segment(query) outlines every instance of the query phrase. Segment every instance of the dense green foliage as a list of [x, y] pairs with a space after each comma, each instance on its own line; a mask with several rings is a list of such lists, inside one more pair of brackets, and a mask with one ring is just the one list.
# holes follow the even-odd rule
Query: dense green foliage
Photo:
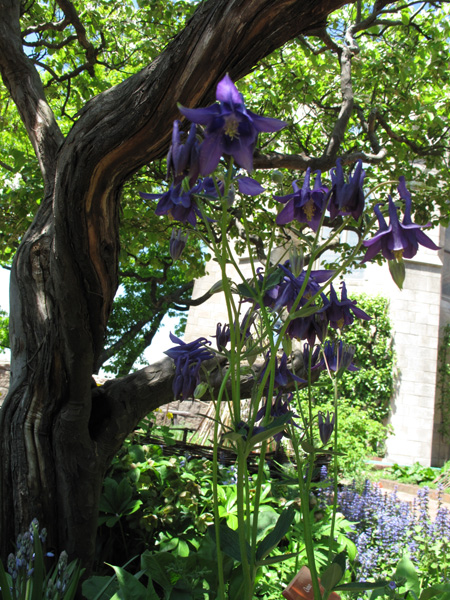
[[[342, 340], [356, 349], [354, 361], [359, 370], [354, 372], [346, 371], [339, 380], [339, 404], [346, 404], [365, 413], [368, 418], [381, 422], [385, 422], [390, 412], [390, 404], [394, 387], [395, 367], [395, 357], [392, 341], [392, 328], [389, 316], [389, 304], [386, 298], [363, 294], [352, 295], [352, 299], [357, 301], [357, 306], [373, 318], [369, 321], [357, 319], [343, 332]], [[327, 374], [323, 373], [319, 381], [320, 385], [314, 389], [314, 401], [320, 407], [332, 398], [334, 393], [333, 384]]]
[[[98, 546], [101, 550], [101, 561], [123, 566], [131, 556], [144, 553], [146, 568], [152, 561], [154, 566], [151, 572], [157, 591], [163, 587], [171, 600], [205, 598], [209, 589], [213, 595], [217, 580], [215, 549], [211, 536], [213, 517], [212, 464], [210, 460], [181, 456], [165, 456], [160, 446], [144, 443], [136, 435], [115, 459], [105, 482], [101, 508]], [[272, 530], [282, 510], [287, 506], [295, 507], [294, 522], [262, 570], [257, 587], [257, 597], [263, 599], [279, 597], [280, 587], [288, 583], [305, 559], [302, 528], [296, 479], [279, 471], [277, 477], [272, 477], [267, 468], [260, 506], [259, 535], [261, 539]], [[222, 521], [234, 532], [237, 528], [237, 491], [234, 481], [235, 467], [222, 466], [220, 470], [219, 513]], [[317, 515], [313, 521], [316, 557], [319, 565], [325, 565], [327, 560], [330, 519], [322, 519], [324, 508], [311, 498], [311, 515]], [[84, 594], [91, 599], [111, 578], [108, 574], [95, 578], [83, 587]], [[350, 527], [340, 518], [336, 532], [340, 550], [346, 546], [352, 556], [353, 545], [344, 535]], [[236, 562], [232, 555], [227, 557], [224, 568], [230, 572]], [[161, 570], [166, 570], [169, 578], [161, 579]], [[115, 590], [113, 584], [109, 589], [109, 595]]]
[[9, 318], [6, 312], [0, 309], [0, 348], [10, 348], [9, 335]]

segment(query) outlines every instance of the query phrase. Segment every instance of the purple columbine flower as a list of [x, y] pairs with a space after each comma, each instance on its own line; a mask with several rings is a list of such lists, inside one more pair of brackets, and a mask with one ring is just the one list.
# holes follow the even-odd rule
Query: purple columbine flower
[[[239, 175], [233, 176], [233, 183], [236, 182], [240, 193], [245, 195], [256, 196], [264, 192], [265, 188], [256, 180], [250, 177]], [[217, 190], [212, 177], [205, 177], [203, 181], [204, 191], [207, 195], [217, 196]], [[224, 181], [220, 180], [216, 182], [220, 192], [223, 195], [225, 185], [224, 187]]]
[[222, 351], [226, 349], [226, 345], [230, 342], [230, 328], [229, 324], [225, 324], [222, 328], [222, 324], [219, 322], [216, 327], [216, 336], [212, 336], [216, 338], [216, 344], [219, 351]]
[[246, 109], [243, 98], [230, 78], [227, 74], [219, 83], [216, 90], [216, 97], [217, 103], [205, 108], [191, 109], [179, 106], [180, 112], [192, 122], [205, 126], [205, 139], [200, 148], [199, 158], [201, 175], [207, 175], [213, 172], [217, 166], [222, 155], [231, 155], [237, 164], [248, 171], [253, 171], [253, 154], [258, 134], [262, 132], [277, 132], [287, 124], [277, 119], [260, 116]]
[[362, 262], [366, 262], [373, 259], [380, 251], [386, 260], [392, 260], [406, 258], [413, 258], [417, 253], [419, 244], [433, 250], [439, 250], [439, 247], [425, 234], [420, 229], [424, 227], [430, 227], [430, 222], [426, 225], [422, 226], [412, 223], [410, 214], [411, 212], [411, 197], [406, 187], [405, 179], [403, 176], [399, 178], [398, 190], [401, 198], [405, 200], [405, 206], [403, 222], [399, 222], [397, 209], [390, 195], [389, 198], [389, 208], [390, 224], [388, 226], [381, 212], [379, 203], [375, 206], [374, 210], [379, 222], [379, 229], [376, 235], [372, 239], [364, 241], [363, 244], [368, 248]]
[[330, 284], [330, 300], [326, 299], [325, 305], [323, 310], [331, 327], [335, 329], [342, 329], [344, 326], [349, 325], [354, 321], [354, 317], [366, 320], [371, 320], [371, 317], [367, 315], [364, 311], [356, 307], [357, 302], [349, 299], [348, 300], [345, 282], [341, 282], [341, 301], [338, 300], [337, 295], [332, 284]]
[[[306, 381], [297, 376], [287, 369], [287, 356], [284, 352], [278, 364], [278, 357], [275, 357], [274, 376], [274, 389], [285, 387], [290, 381], [296, 381], [299, 383], [306, 383]], [[265, 363], [262, 369], [259, 377], [259, 381], [262, 381], [264, 375], [269, 365], [270, 359], [270, 353], [267, 353]], [[269, 388], [270, 376], [266, 379], [265, 389]]]
[[182, 230], [173, 229], [171, 235], [169, 245], [169, 249], [170, 255], [174, 261], [179, 259], [185, 247], [188, 238], [188, 234], [183, 234]]
[[[293, 394], [288, 394], [287, 396], [281, 392], [279, 392], [271, 404], [270, 413], [270, 417], [273, 419], [281, 417], [288, 413], [289, 413], [294, 417], [299, 417], [290, 410], [290, 404], [293, 398]], [[258, 411], [255, 420], [258, 421], [264, 417], [265, 417], [267, 408], [267, 400]], [[285, 434], [285, 430], [273, 435], [273, 439], [277, 442], [279, 442]], [[292, 424], [298, 427], [292, 417], [286, 424]]]
[[212, 359], [215, 354], [205, 346], [211, 343], [204, 338], [200, 338], [187, 344], [170, 332], [170, 340], [178, 345], [164, 352], [175, 361], [175, 375], [173, 383], [174, 399], [186, 399], [192, 396], [196, 387], [200, 382], [200, 370], [202, 362]]
[[354, 346], [344, 345], [341, 339], [338, 343], [326, 341], [323, 348], [325, 366], [326, 364], [330, 370], [334, 372], [342, 371], [346, 369], [350, 371], [355, 371], [360, 370], [352, 362], [355, 352]]
[[[289, 269], [283, 265], [279, 265], [279, 269], [283, 271], [285, 275], [277, 290], [277, 296], [273, 307], [275, 311], [285, 307], [290, 311], [304, 283], [306, 277], [307, 271], [305, 270], [296, 278]], [[315, 271], [311, 271], [302, 298], [304, 304], [310, 296], [315, 295], [320, 289], [320, 283], [323, 283], [332, 277], [334, 271], [328, 270], [319, 270]], [[299, 309], [303, 303], [300, 301]]]
[[363, 184], [365, 176], [365, 172], [362, 168], [362, 160], [358, 161], [353, 174], [348, 177], [348, 183], [345, 179], [340, 159], [337, 159], [335, 168], [331, 170], [332, 189], [328, 208], [330, 212], [330, 217], [332, 221], [337, 215], [352, 215], [355, 220], [358, 220], [362, 213], [364, 208], [364, 200]]
[[328, 410], [326, 416], [321, 412], [319, 410], [318, 417], [318, 423], [320, 438], [324, 447], [328, 443], [331, 437], [332, 433], [334, 429], [335, 419], [335, 413], [332, 413], [332, 417], [330, 419], [330, 414]]
[[321, 172], [317, 171], [313, 189], [310, 188], [310, 174], [311, 170], [309, 167], [306, 172], [302, 189], [297, 185], [297, 181], [293, 181], [292, 185], [294, 192], [285, 196], [274, 196], [275, 200], [287, 204], [276, 217], [276, 223], [279, 225], [285, 225], [295, 220], [301, 223], [307, 223], [315, 233], [318, 229], [323, 211], [324, 211], [328, 192], [328, 188], [322, 185], [321, 180]]
[[316, 338], [322, 341], [324, 336], [324, 330], [327, 323], [318, 312], [318, 313], [304, 317], [299, 317], [291, 320], [286, 330], [286, 334], [292, 339], [305, 340], [312, 346], [316, 343]]
[[190, 188], [194, 185], [199, 176], [199, 144], [196, 134], [196, 125], [192, 124], [185, 143], [181, 143], [180, 128], [180, 121], [176, 120], [173, 124], [172, 142], [167, 157], [167, 179], [173, 178], [173, 183], [176, 185], [181, 182], [185, 177], [189, 178]]
[[172, 184], [167, 192], [162, 194], [158, 194], [139, 192], [140, 196], [145, 199], [153, 200], [158, 199], [159, 201], [154, 213], [159, 216], [166, 215], [182, 223], [188, 223], [194, 227], [196, 227], [197, 217], [201, 218], [201, 213], [196, 203], [194, 195], [200, 193], [203, 188], [203, 183], [199, 182], [189, 190], [184, 190], [182, 182], [176, 185]]

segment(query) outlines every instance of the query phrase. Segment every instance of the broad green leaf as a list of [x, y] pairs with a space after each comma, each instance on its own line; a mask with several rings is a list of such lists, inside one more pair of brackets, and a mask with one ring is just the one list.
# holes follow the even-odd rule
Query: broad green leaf
[[[221, 522], [219, 527], [220, 545], [221, 550], [226, 554], [241, 563], [241, 552], [240, 548], [239, 535], [237, 531], [233, 530], [225, 523]], [[215, 525], [208, 526], [208, 532], [213, 541], [216, 542], [216, 536]], [[247, 541], [246, 544], [247, 558], [250, 560], [251, 549]]]
[[257, 562], [263, 559], [274, 549], [289, 530], [293, 521], [295, 513], [295, 507], [292, 505], [282, 510], [280, 515], [273, 530], [261, 541], [257, 548], [256, 556]]

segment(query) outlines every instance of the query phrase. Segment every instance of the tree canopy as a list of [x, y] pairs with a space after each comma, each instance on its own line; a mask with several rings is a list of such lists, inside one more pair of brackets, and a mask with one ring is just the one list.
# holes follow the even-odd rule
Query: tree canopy
[[[326, 25], [295, 38], [266, 57], [238, 84], [254, 111], [280, 116], [290, 124], [274, 144], [269, 135], [263, 140], [255, 163], [257, 167], [304, 171], [307, 167], [331, 169], [338, 155], [350, 166], [359, 158], [365, 160], [369, 181], [396, 181], [401, 173], [415, 183], [416, 217], [419, 222], [448, 222], [448, 129], [449, 78], [446, 66], [449, 33], [448, 4], [368, 3], [359, 2], [334, 13]], [[120, 3], [93, 2], [78, 9], [75, 3], [23, 5], [21, 40], [26, 54], [38, 70], [48, 103], [62, 132], [67, 134], [87, 101], [137, 72], [147, 62], [155, 59], [194, 12], [197, 2], [157, 2], [137, 4], [131, 1]], [[117, 296], [108, 326], [107, 337], [97, 368], [110, 361], [106, 369], [122, 375], [128, 373], [151, 341], [166, 312], [171, 311], [188, 308], [193, 279], [204, 272], [205, 253], [191, 236], [184, 264], [171, 262], [169, 251], [170, 226], [155, 219], [152, 208], [138, 197], [138, 189], [158, 190], [165, 178], [164, 149], [161, 156], [131, 176], [122, 192], [120, 269], [121, 293]], [[7, 88], [2, 89], [1, 135], [3, 152], [0, 162], [1, 213], [0, 232], [2, 264], [9, 264], [42, 199], [42, 179], [32, 145]], [[268, 221], [261, 212], [256, 219], [260, 234]], [[286, 191], [291, 179], [285, 176]]]

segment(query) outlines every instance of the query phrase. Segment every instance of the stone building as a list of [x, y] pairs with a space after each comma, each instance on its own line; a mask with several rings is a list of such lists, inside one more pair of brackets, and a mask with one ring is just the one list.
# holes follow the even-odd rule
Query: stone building
[[[442, 248], [438, 253], [421, 247], [413, 260], [406, 260], [406, 275], [403, 290], [399, 290], [392, 280], [387, 265], [369, 264], [366, 269], [360, 269], [345, 277], [348, 292], [381, 295], [389, 299], [391, 320], [394, 332], [394, 348], [397, 356], [395, 393], [392, 399], [392, 411], [390, 419], [394, 432], [387, 440], [387, 460], [406, 465], [418, 462], [425, 466], [440, 466], [450, 458], [450, 444], [439, 432], [440, 418], [436, 385], [440, 336], [443, 326], [450, 322], [450, 229], [437, 228], [426, 233]], [[189, 341], [202, 335], [207, 336], [214, 335], [217, 322], [228, 322], [223, 300], [220, 294], [216, 294], [207, 302], [190, 310], [184, 340]], [[221, 277], [216, 262], [210, 262], [206, 276], [194, 283], [193, 299], [202, 295]], [[240, 264], [245, 276], [251, 276], [245, 257]]]

